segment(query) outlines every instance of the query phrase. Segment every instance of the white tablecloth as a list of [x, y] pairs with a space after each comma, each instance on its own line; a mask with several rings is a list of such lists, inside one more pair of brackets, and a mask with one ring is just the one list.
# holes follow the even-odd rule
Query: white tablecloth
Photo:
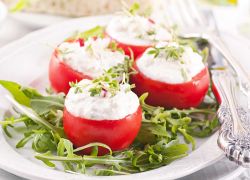
[[[240, 24], [241, 24], [248, 20], [250, 24], [250, 0], [240, 0], [238, 8], [232, 7], [223, 7], [215, 9], [215, 16], [218, 22], [219, 27], [221, 31], [225, 32], [229, 32], [237, 36], [241, 36], [238, 31]], [[183, 180], [191, 179], [193, 180], [197, 180], [201, 179], [205, 180], [218, 179], [250, 179], [250, 171], [242, 168], [238, 168], [234, 163], [230, 162], [226, 159], [222, 159], [222, 160], [208, 167], [197, 172], [182, 179]], [[0, 25], [0, 47], [1, 47], [17, 39], [22, 37], [26, 34], [40, 28], [33, 26], [33, 27], [10, 16], [8, 16], [6, 20]], [[0, 169], [0, 180], [6, 180], [4, 179], [13, 180], [21, 179], [21, 178], [13, 175], [5, 171]], [[249, 43], [250, 45], [250, 38]]]

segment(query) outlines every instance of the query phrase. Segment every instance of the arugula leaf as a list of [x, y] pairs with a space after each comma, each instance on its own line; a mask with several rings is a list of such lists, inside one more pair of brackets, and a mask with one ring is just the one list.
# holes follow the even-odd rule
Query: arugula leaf
[[47, 121], [42, 118], [32, 109], [28, 107], [23, 106], [9, 96], [7, 97], [8, 99], [20, 112], [28, 117], [37, 123], [40, 124], [44, 125], [44, 126], [50, 130], [52, 130], [52, 131], [57, 133], [61, 135], [61, 137], [64, 137], [64, 131], [63, 133], [62, 129], [55, 127]]
[[30, 133], [26, 133], [24, 134], [24, 138], [19, 141], [16, 145], [16, 148], [21, 148], [25, 146], [25, 144], [27, 144], [29, 140], [31, 140], [33, 137], [33, 133], [32, 132]]
[[160, 154], [159, 153], [163, 155], [163, 157], [169, 157], [167, 158], [177, 157], [183, 155], [187, 155], [187, 153], [189, 149], [187, 145], [185, 144], [180, 144], [178, 139], [174, 140], [173, 140], [167, 143], [167, 141], [166, 140], [162, 140], [160, 141], [156, 144], [152, 146], [153, 149], [156, 154]]
[[57, 146], [57, 143], [53, 137], [51, 133], [43, 129], [44, 130], [34, 130], [34, 136], [32, 144], [32, 148], [37, 152], [41, 152], [41, 153], [49, 151], [55, 151]]
[[186, 129], [178, 128], [178, 131], [182, 133], [181, 134], [185, 137], [184, 138], [187, 143], [191, 143], [192, 145], [192, 150], [194, 150], [196, 145], [194, 138], [186, 132]]
[[27, 87], [22, 87], [21, 89], [24, 94], [29, 98], [31, 99], [41, 97], [43, 96], [35, 89]]
[[96, 170], [95, 171], [95, 175], [100, 176], [106, 176], [121, 175], [129, 175], [130, 173], [118, 171], [113, 170], [109, 169], [98, 169]]
[[[40, 160], [46, 165], [53, 168], [57, 166], [56, 165], [50, 161], [46, 159], [42, 158], [38, 156], [36, 156], [34, 157]], [[50, 156], [51, 154], [51, 152], [49, 151], [46, 153], [42, 155]]]
[[0, 85], [1, 85], [7, 90], [11, 93], [15, 100], [20, 104], [24, 105], [28, 107], [30, 107], [30, 98], [28, 98], [22, 90], [22, 87], [18, 84], [14, 82], [2, 80], [0, 80]]
[[36, 97], [31, 99], [30, 104], [31, 104], [31, 108], [39, 114], [44, 114], [52, 110], [63, 110], [64, 106], [64, 97], [62, 96], [39, 96], [41, 97]]

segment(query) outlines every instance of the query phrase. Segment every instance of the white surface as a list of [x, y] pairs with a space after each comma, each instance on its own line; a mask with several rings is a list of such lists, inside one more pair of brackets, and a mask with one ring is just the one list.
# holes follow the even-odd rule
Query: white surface
[[193, 50], [191, 47], [180, 46], [176, 43], [168, 43], [167, 45], [163, 45], [163, 43], [159, 43], [162, 45], [158, 47], [166, 47], [183, 48], [183, 53], [178, 60], [168, 57], [168, 54], [165, 49], [162, 49], [157, 57], [154, 58], [155, 54], [149, 54], [150, 51], [155, 50], [152, 48], [146, 50], [140, 58], [136, 62], [138, 68], [140, 72], [141, 72], [146, 76], [154, 80], [174, 84], [188, 82], [205, 68], [205, 66], [202, 61], [202, 56], [195, 52]]
[[16, 13], [11, 14], [12, 18], [13, 18], [19, 21], [28, 26], [33, 27], [43, 27], [57, 23], [70, 19], [72, 18], [67, 17], [52, 15], [43, 14], [33, 13], [18, 12]]
[[106, 71], [111, 68], [125, 62], [125, 56], [122, 52], [118, 51], [114, 51], [110, 48], [109, 47], [111, 42], [110, 38], [98, 38], [95, 40], [91, 38], [84, 42], [84, 46], [80, 46], [79, 42], [71, 43], [65, 42], [61, 44], [58, 48], [59, 52], [58, 55], [59, 59], [64, 61], [67, 64], [73, 69], [86, 75], [92, 78], [96, 78], [100, 76]]
[[0, 25], [5, 18], [6, 18], [7, 14], [7, 9], [5, 5], [0, 1]]
[[[77, 29], [82, 30], [90, 28], [98, 24], [102, 25], [106, 22], [108, 22], [110, 17], [106, 16], [107, 17], [93, 17], [84, 19], [78, 19], [56, 25], [33, 33], [20, 40], [5, 47], [0, 50], [0, 79], [4, 79], [13, 80], [25, 85], [30, 84], [30, 83], [38, 88], [43, 89], [49, 83], [46, 81], [47, 73], [47, 68], [50, 55], [53, 50], [45, 44], [57, 44]], [[216, 142], [217, 138], [217, 134], [213, 134], [210, 138], [198, 141], [198, 148], [188, 156], [172, 163], [170, 165], [150, 171], [126, 176], [120, 176], [119, 179], [151, 179], [171, 179], [185, 176], [202, 168], [216, 161], [222, 157], [222, 152], [218, 147]], [[65, 179], [69, 178], [80, 179], [117, 179], [117, 177], [90, 177], [82, 175], [67, 174], [63, 172], [52, 170], [40, 164], [33, 158], [33, 154], [29, 153], [27, 149], [24, 152], [18, 151], [13, 147], [15, 139], [7, 141], [1, 133], [0, 138], [1, 149], [0, 147], [0, 167], [17, 175], [28, 178], [34, 179]], [[4, 103], [3, 92], [0, 96], [1, 102], [1, 116], [7, 107]], [[30, 169], [27, 171], [27, 166]]]
[[[131, 86], [128, 84], [120, 84], [120, 89], [113, 97], [110, 92], [106, 92], [102, 91], [100, 96], [91, 96], [89, 90], [91, 88], [93, 88], [93, 84], [91, 80], [84, 79], [77, 85], [81, 86], [82, 93], [75, 93], [77, 88], [72, 87], [66, 97], [65, 102], [65, 106], [68, 111], [75, 116], [78, 117], [86, 118], [90, 120], [116, 120], [118, 121], [134, 113], [138, 110], [139, 104], [139, 100], [136, 94], [131, 91], [127, 92], [127, 89]], [[105, 97], [104, 95], [105, 92]]]

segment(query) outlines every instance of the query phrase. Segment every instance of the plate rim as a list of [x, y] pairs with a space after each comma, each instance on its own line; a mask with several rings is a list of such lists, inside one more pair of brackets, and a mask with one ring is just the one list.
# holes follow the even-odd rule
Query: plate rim
[[[64, 21], [60, 23], [53, 25], [47, 27], [33, 32], [25, 36], [20, 39], [10, 43], [0, 49], [0, 57], [4, 57], [0, 59], [0, 64], [4, 63], [8, 58], [8, 56], [3, 56], [13, 51], [13, 49], [17, 52], [22, 50], [24, 48], [30, 44], [28, 43], [24, 46], [19, 46], [24, 44], [24, 42], [30, 42], [29, 39], [30, 40], [37, 36], [42, 36], [40, 35], [45, 34], [52, 30], [62, 26], [79, 22], [84, 23], [84, 21], [98, 21], [96, 20], [102, 21], [105, 19], [111, 18], [111, 15], [104, 15], [99, 16], [93, 16], [89, 17], [77, 18], [72, 20]], [[219, 160], [224, 156], [222, 151], [218, 150], [218, 148], [216, 142], [217, 137], [217, 133], [216, 133], [212, 135], [211, 135], [205, 143], [204, 141], [204, 145], [207, 143], [212, 143], [210, 141], [213, 141], [216, 145], [217, 146], [212, 148], [214, 148], [218, 151], [218, 155], [213, 159], [203, 164], [199, 165], [188, 171], [184, 172], [181, 174], [177, 175], [174, 177], [168, 177], [168, 179], [177, 178], [183, 177], [187, 175], [195, 172]], [[25, 173], [19, 169], [15, 167], [15, 168], [12, 167], [11, 164], [5, 165], [0, 161], [0, 168], [1, 168], [13, 174], [26, 178], [35, 178], [28, 173], [30, 172], [24, 171]], [[117, 179], [117, 177], [119, 177], [119, 179], [136, 178], [140, 178], [147, 179], [148, 174], [149, 175], [154, 171], [164, 168], [165, 167], [162, 167], [155, 170], [134, 174], [127, 176], [122, 176], [103, 177], [99, 177], [97, 178], [108, 179]], [[71, 179], [78, 179], [76, 175], [72, 176], [69, 176], [73, 174], [67, 174], [63, 173], [65, 175], [62, 177], [68, 177]], [[166, 179], [166, 176], [160, 176], [160, 174], [158, 174], [157, 178], [162, 179]], [[2, 140], [6, 141], [6, 140], [1, 133], [0, 138], [0, 143]], [[77, 176], [79, 177], [83, 179], [89, 179], [89, 176]], [[198, 148], [186, 158], [191, 157], [193, 156], [190, 156], [196, 152], [201, 148]], [[53, 170], [54, 174], [60, 173], [60, 174], [63, 172], [55, 171]], [[41, 166], [40, 168], [45, 168], [49, 171], [52, 171], [46, 167]], [[38, 177], [39, 179], [43, 179], [42, 177]], [[32, 163], [34, 163], [28, 160], [26, 160]], [[95, 177], [91, 177], [92, 180]], [[0, 151], [1, 153], [1, 148]], [[15, 170], [14, 172], [13, 169]], [[50, 178], [45, 178], [48, 179]]]

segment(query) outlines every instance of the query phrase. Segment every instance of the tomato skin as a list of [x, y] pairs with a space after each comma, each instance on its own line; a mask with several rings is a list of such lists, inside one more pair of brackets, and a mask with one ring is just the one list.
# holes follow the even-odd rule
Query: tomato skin
[[49, 66], [49, 78], [52, 88], [57, 92], [63, 92], [66, 94], [67, 94], [70, 88], [69, 82], [78, 82], [82, 80], [83, 79], [92, 79], [92, 78], [82, 73], [78, 72], [73, 69], [68, 65], [58, 58], [58, 52], [55, 50], [52, 55]]
[[136, 45], [128, 44], [120, 42], [119, 41], [115, 39], [110, 35], [106, 32], [105, 35], [106, 36], [108, 37], [117, 44], [117, 47], [122, 49], [126, 55], [130, 56], [131, 58], [130, 48], [132, 51], [135, 59], [140, 55], [147, 49], [148, 49], [148, 48], [153, 46], [153, 44], [151, 45], [144, 46]]
[[192, 80], [184, 83], [175, 84], [171, 84], [154, 80], [146, 76], [141, 72], [139, 70], [135, 62], [133, 66], [138, 73], [131, 76], [131, 83], [133, 83], [137, 86], [134, 88], [134, 92], [139, 96], [146, 92], [150, 93], [146, 101], [148, 104], [156, 106], [162, 106], [168, 108], [175, 108], [184, 109], [192, 107], [197, 107], [203, 100], [208, 90], [210, 81], [209, 74], [207, 67], [205, 67], [202, 71], [192, 78]]
[[[92, 120], [75, 116], [68, 112], [66, 108], [64, 109], [63, 120], [63, 124], [65, 133], [68, 139], [77, 147], [78, 147], [94, 142], [100, 142], [108, 145], [114, 151], [121, 150], [127, 148], [133, 141], [137, 135], [139, 131], [141, 125], [142, 115], [142, 110], [140, 106], [139, 106], [136, 112], [125, 117], [119, 120]], [[99, 148], [99, 155], [107, 153], [107, 149]], [[85, 153], [89, 153], [89, 151], [85, 151]]]
[[211, 86], [212, 90], [212, 91], [218, 103], [221, 104], [222, 102], [221, 96], [220, 95], [217, 89], [217, 88], [213, 82], [212, 80], [212, 88]]

